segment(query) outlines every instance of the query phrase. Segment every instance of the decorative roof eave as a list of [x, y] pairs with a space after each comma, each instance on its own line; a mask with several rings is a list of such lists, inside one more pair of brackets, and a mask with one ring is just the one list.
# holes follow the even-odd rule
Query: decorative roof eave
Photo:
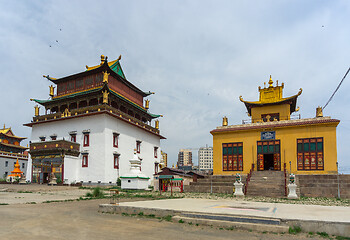
[[5, 133], [0, 133], [0, 135], [3, 135], [10, 138], [13, 138], [21, 140], [28, 139], [25, 137], [20, 137], [12, 135], [9, 135]]
[[55, 97], [54, 99], [46, 100], [30, 99], [30, 100], [35, 102], [44, 106], [48, 105], [48, 103], [53, 103], [59, 101], [63, 99], [71, 98], [85, 94], [90, 93], [97, 92], [106, 89], [110, 92], [115, 96], [127, 102], [140, 110], [144, 113], [148, 115], [153, 119], [155, 118], [162, 117], [162, 115], [153, 114], [148, 112], [145, 108], [137, 104], [120, 94], [109, 88], [107, 83], [106, 82], [103, 86], [96, 88], [71, 94], [59, 97]]
[[251, 113], [251, 108], [256, 107], [268, 106], [273, 105], [289, 104], [290, 106], [290, 113], [294, 113], [292, 112], [296, 111], [296, 105], [297, 97], [301, 95], [302, 91], [302, 88], [300, 88], [298, 93], [297, 94], [287, 98], [283, 98], [280, 100], [273, 102], [267, 102], [257, 101], [251, 102], [253, 101], [247, 101], [243, 100], [242, 96], [239, 97], [240, 101], [244, 103], [250, 115]]
[[340, 120], [336, 119], [332, 119], [329, 117], [324, 117], [320, 118], [301, 119], [295, 120], [288, 120], [272, 122], [255, 123], [249, 124], [232, 125], [232, 126], [219, 127], [209, 132], [213, 135], [217, 133], [228, 132], [246, 131], [249, 130], [258, 130], [265, 129], [278, 128], [293, 127], [297, 126], [299, 127], [303, 126], [318, 125], [332, 125], [337, 126], [340, 122]]
[[29, 148], [25, 147], [19, 145], [9, 144], [1, 142], [0, 141], [0, 145], [3, 145], [8, 147], [12, 147], [20, 149], [27, 149]]
[[103, 111], [93, 112], [79, 115], [75, 116], [71, 116], [63, 118], [52, 119], [38, 122], [34, 122], [23, 124], [24, 126], [31, 127], [34, 125], [45, 123], [52, 122], [60, 121], [75, 118], [84, 117], [94, 115], [103, 114], [107, 114], [122, 120], [123, 121], [146, 131], [159, 137], [161, 138], [159, 139], [166, 139], [166, 138], [158, 133], [151, 131], [139, 125], [135, 124], [120, 117], [119, 116], [119, 115], [109, 112], [111, 111], [104, 110]]
[[[71, 79], [82, 77], [93, 74], [99, 73], [103, 71], [106, 71], [119, 80], [129, 87], [133, 90], [140, 94], [141, 96], [145, 97], [149, 95], [141, 90], [124, 78], [114, 71], [109, 65], [109, 64], [106, 59], [102, 65], [100, 65], [94, 66], [97, 68], [92, 67], [92, 69], [61, 78], [55, 79], [57, 78], [52, 78], [47, 75], [47, 76], [44, 75], [46, 78], [56, 84], [60, 82], [67, 81]], [[122, 70], [121, 70], [123, 75], [125, 76]]]

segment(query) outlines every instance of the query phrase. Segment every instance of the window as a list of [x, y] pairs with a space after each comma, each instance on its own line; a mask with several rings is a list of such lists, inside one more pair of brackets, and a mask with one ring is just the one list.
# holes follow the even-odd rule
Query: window
[[71, 135], [71, 140], [69, 141], [73, 142], [76, 142], [76, 134], [71, 134], [70, 137]]
[[119, 169], [119, 158], [120, 154], [114, 154], [114, 169]]
[[22, 163], [22, 168], [25, 168], [25, 163]]
[[119, 134], [117, 133], [113, 133], [113, 147], [114, 147], [118, 148], [118, 144]]
[[5, 161], [5, 167], [8, 167], [8, 161]]
[[157, 155], [158, 151], [158, 147], [154, 147], [154, 158], [157, 158], [158, 154]]
[[6, 178], [8, 174], [8, 173], [6, 170], [5, 175]]
[[42, 136], [38, 138], [42, 141], [45, 141], [46, 137], [44, 136]]
[[140, 153], [141, 147], [141, 141], [137, 140], [136, 143], [136, 147], [137, 153]]
[[243, 171], [243, 143], [241, 142], [236, 142], [234, 143], [224, 143], [223, 146], [223, 171]]
[[50, 136], [51, 140], [56, 140], [57, 139], [57, 135], [53, 134], [55, 135], [52, 135]]
[[88, 167], [88, 154], [84, 154], [82, 157], [82, 167]]
[[89, 133], [84, 133], [83, 144], [84, 147], [89, 146]]
[[297, 139], [297, 169], [300, 170], [324, 170], [324, 166], [323, 145], [323, 138], [307, 138], [303, 139]]

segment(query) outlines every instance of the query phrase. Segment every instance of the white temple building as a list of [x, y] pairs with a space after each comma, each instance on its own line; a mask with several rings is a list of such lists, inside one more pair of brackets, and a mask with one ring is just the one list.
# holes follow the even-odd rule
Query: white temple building
[[101, 56], [101, 64], [93, 67], [87, 67], [86, 71], [57, 79], [45, 76], [49, 80], [57, 86], [50, 86], [50, 100], [30, 99], [44, 107], [44, 113], [40, 114], [39, 106], [35, 105], [35, 115], [32, 121], [24, 125], [32, 128], [30, 147], [30, 174], [26, 175], [31, 182], [47, 183], [53, 172], [57, 178], [57, 182], [72, 183], [82, 182], [87, 183], [105, 183], [114, 184], [120, 176], [125, 175], [130, 169], [129, 160], [133, 158], [135, 148], [141, 161], [142, 173], [149, 179], [147, 184], [151, 183], [161, 155], [160, 140], [165, 138], [159, 134], [159, 121], [155, 119], [161, 116], [149, 113], [149, 100], [143, 99], [153, 93], [143, 92], [127, 80], [120, 65], [120, 57], [115, 61], [107, 62], [107, 57]]

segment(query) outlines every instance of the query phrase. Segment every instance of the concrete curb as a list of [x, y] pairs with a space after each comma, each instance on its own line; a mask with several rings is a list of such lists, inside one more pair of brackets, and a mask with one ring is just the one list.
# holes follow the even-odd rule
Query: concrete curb
[[[145, 215], [153, 215], [159, 217], [173, 216], [174, 221], [178, 221], [181, 219], [185, 222], [196, 224], [211, 225], [219, 227], [227, 227], [225, 228], [235, 227], [248, 230], [275, 232], [288, 232], [289, 228], [290, 227], [300, 226], [303, 232], [325, 232], [332, 235], [350, 237], [350, 223], [346, 222], [317, 221], [313, 220], [287, 219], [288, 218], [281, 219], [272, 217], [268, 218], [253, 216], [246, 216], [230, 214], [229, 215], [221, 214], [199, 213], [187, 211], [181, 211], [166, 209], [150, 208], [127, 206], [122, 206], [110, 204], [101, 204], [98, 211], [102, 213], [111, 213], [120, 214], [125, 213], [130, 214], [138, 214], [141, 212]], [[265, 224], [245, 222], [228, 221], [222, 220], [187, 217], [193, 214], [196, 215], [203, 215], [222, 216], [238, 218], [247, 218], [280, 221], [280, 225]]]

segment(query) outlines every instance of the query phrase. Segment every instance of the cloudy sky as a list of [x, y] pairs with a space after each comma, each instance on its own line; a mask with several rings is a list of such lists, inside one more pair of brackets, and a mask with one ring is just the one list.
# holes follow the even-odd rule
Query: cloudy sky
[[[243, 119], [248, 119], [244, 105], [237, 99], [241, 94], [245, 100], [258, 100], [257, 88], [267, 82], [270, 74], [274, 80], [285, 83], [284, 96], [295, 95], [301, 87], [304, 91], [297, 101], [302, 118], [315, 117], [315, 107], [324, 105], [350, 66], [350, 1], [328, 1], [316, 0], [286, 1], [282, 0], [268, 1], [207, 1], [203, 0], [181, 1], [30, 1], [16, 1], [0, 0], [0, 90], [1, 122], [13, 128], [15, 134], [30, 138], [31, 129], [22, 125], [32, 119], [34, 112], [34, 103], [29, 101], [30, 98], [47, 99], [49, 82], [41, 76], [48, 73], [53, 77], [62, 77], [85, 70], [85, 65], [93, 66], [99, 63], [101, 54], [107, 55], [110, 61], [122, 55], [121, 63], [128, 80], [143, 90], [157, 92], [151, 98], [151, 112], [165, 115], [160, 121], [161, 133], [168, 138], [162, 142], [162, 149], [168, 153], [170, 164], [177, 162], [177, 153], [180, 148], [195, 148], [212, 144], [211, 130], [220, 125], [225, 114], [229, 119], [229, 124], [240, 124]], [[341, 168], [350, 168], [350, 160], [347, 153], [350, 130], [350, 76], [348, 76], [332, 101], [324, 111], [324, 115], [342, 120], [338, 128], [338, 158]]]

